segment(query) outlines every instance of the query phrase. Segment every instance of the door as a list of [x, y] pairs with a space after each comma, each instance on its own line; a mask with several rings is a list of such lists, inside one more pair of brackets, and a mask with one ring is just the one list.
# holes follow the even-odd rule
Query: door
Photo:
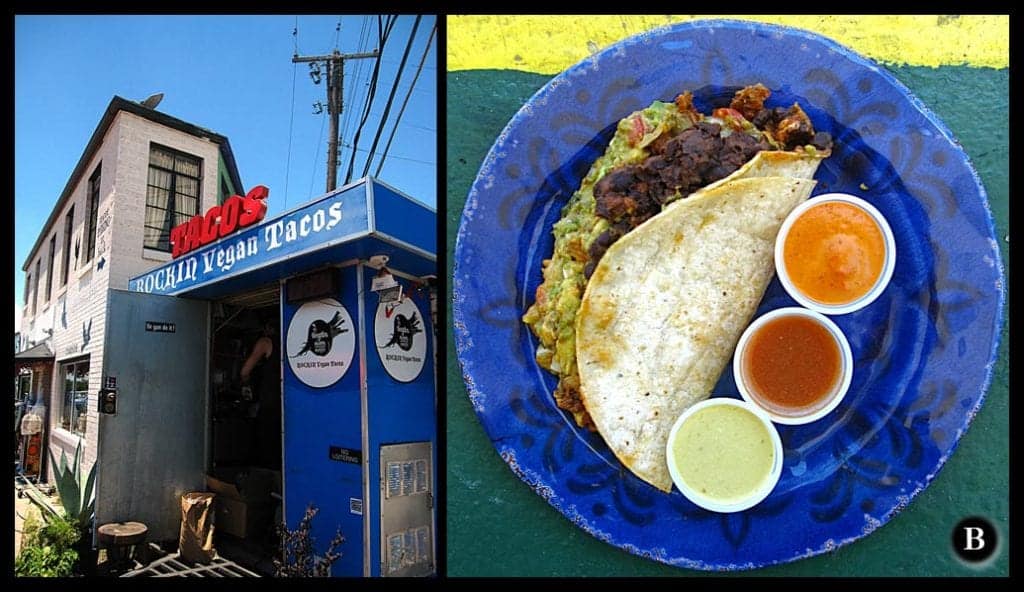
[[381, 575], [387, 577], [427, 576], [434, 574], [433, 493], [432, 442], [419, 442], [415, 443], [384, 445], [380, 447], [381, 501], [380, 517], [381, 531]]
[[116, 412], [99, 414], [96, 499], [96, 525], [117, 521], [138, 521], [147, 525], [149, 541], [177, 539], [180, 526], [180, 496], [186, 492], [205, 489], [209, 322], [208, 302], [118, 290], [109, 290], [101, 388], [116, 387]]

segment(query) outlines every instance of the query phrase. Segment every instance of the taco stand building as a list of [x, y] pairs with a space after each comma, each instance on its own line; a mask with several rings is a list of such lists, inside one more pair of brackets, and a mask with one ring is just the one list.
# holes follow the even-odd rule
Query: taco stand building
[[[179, 538], [182, 493], [197, 491], [215, 492], [215, 546], [266, 559], [277, 550], [272, 526], [283, 520], [294, 529], [310, 504], [319, 509], [311, 528], [321, 555], [339, 527], [344, 538], [332, 576], [429, 575], [435, 573], [436, 408], [434, 318], [436, 311], [436, 212], [372, 177], [361, 179], [269, 219], [264, 214], [274, 191], [257, 185], [244, 192], [227, 138], [120, 97], [113, 98], [22, 268], [26, 275], [21, 346], [38, 345], [25, 373], [34, 403], [45, 405], [44, 447], [71, 457], [81, 444], [85, 470], [97, 463], [95, 525], [124, 521], [144, 522], [151, 542]], [[262, 336], [271, 337], [272, 353], [245, 382], [239, 377], [253, 344]], [[41, 480], [53, 477], [46, 459]]]

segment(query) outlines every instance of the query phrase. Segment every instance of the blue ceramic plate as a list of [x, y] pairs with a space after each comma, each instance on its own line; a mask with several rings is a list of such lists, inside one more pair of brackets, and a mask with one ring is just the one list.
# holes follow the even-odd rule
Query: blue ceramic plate
[[[1001, 323], [1003, 272], [985, 192], [964, 151], [941, 122], [884, 69], [824, 37], [794, 29], [743, 22], [705, 21], [677, 25], [629, 38], [563, 72], [541, 89], [514, 117], [491, 148], [468, 195], [456, 246], [453, 308], [457, 348], [471, 402], [500, 455], [520, 478], [581, 529], [629, 552], [677, 566], [714, 570], [749, 569], [824, 553], [869, 534], [907, 505], [937, 474], [980, 407], [990, 379]], [[843, 403], [825, 419], [803, 426], [778, 426], [786, 450], [782, 478], [771, 495], [752, 510], [726, 515], [701, 510], [676, 491], [667, 495], [641, 481], [621, 465], [599, 437], [581, 430], [553, 404], [554, 377], [534, 363], [535, 339], [520, 319], [541, 280], [541, 263], [552, 251], [551, 227], [593, 161], [603, 152], [619, 119], [657, 99], [669, 101], [684, 90], [692, 90], [702, 111], [725, 104], [738, 88], [759, 81], [774, 91], [768, 106], [801, 104], [819, 130], [829, 131], [835, 140], [834, 154], [819, 168], [815, 193], [846, 192], [865, 197], [885, 215], [896, 235], [898, 258], [892, 282], [878, 300], [860, 312], [833, 318], [848, 336], [855, 360], [853, 383]], [[769, 287], [757, 314], [794, 304], [775, 279]], [[729, 364], [714, 393], [737, 396]]]

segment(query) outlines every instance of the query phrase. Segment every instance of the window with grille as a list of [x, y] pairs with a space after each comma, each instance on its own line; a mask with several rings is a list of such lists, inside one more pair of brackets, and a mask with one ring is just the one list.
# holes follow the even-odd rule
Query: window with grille
[[70, 262], [71, 243], [74, 220], [74, 207], [73, 204], [65, 218], [64, 235], [64, 247], [62, 258], [61, 286], [67, 285], [68, 273]]
[[49, 246], [49, 253], [46, 286], [46, 300], [49, 301], [51, 297], [52, 290], [53, 270], [55, 257], [56, 239], [56, 233], [51, 238]]
[[85, 435], [86, 431], [88, 402], [89, 378], [89, 358], [68, 363], [62, 365], [64, 386], [64, 397], [61, 415], [61, 426], [65, 429], [79, 435]]
[[32, 310], [31, 314], [34, 316], [36, 312], [39, 298], [39, 279], [41, 271], [41, 259], [37, 259], [35, 267], [32, 301]]
[[31, 303], [29, 299], [30, 289], [31, 284], [32, 280], [32, 273], [30, 272], [26, 274], [26, 281], [24, 289], [23, 299], [25, 306], [29, 306]]
[[202, 170], [202, 159], [155, 144], [151, 144], [146, 203], [146, 215], [144, 233], [144, 247], [167, 252], [171, 251], [169, 237], [172, 228], [187, 221], [197, 214], [200, 197], [200, 183]]
[[101, 164], [99, 164], [89, 180], [87, 202], [87, 225], [85, 233], [86, 245], [86, 253], [83, 259], [83, 264], [91, 261], [95, 253], [97, 217], [100, 191], [101, 168]]

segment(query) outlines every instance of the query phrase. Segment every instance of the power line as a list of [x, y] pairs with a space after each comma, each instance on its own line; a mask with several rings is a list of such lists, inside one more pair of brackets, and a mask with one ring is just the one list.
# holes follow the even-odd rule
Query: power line
[[[369, 86], [364, 101], [364, 105], [353, 138], [353, 146], [358, 145], [358, 140], [362, 129], [368, 116], [376, 86], [377, 79], [383, 54], [386, 48], [385, 46], [386, 36], [381, 24], [381, 16], [377, 15], [378, 44], [379, 52], [378, 58], [374, 65], [371, 75]], [[349, 182], [354, 168], [354, 162], [357, 150], [353, 149], [347, 166], [344, 184]]]
[[[353, 103], [357, 86], [363, 70], [364, 61], [358, 61], [355, 67], [353, 75], [354, 82], [350, 82], [348, 90], [348, 95], [345, 99], [345, 104], [350, 105]], [[362, 21], [357, 48], [357, 52], [364, 52], [369, 40], [369, 32], [368, 25], [370, 16], [364, 15]], [[354, 109], [349, 108], [344, 111], [344, 117], [340, 136], [342, 141], [347, 135], [353, 117]]]
[[293, 63], [293, 73], [291, 107], [289, 126], [289, 131], [287, 152], [286, 165], [285, 202], [285, 207], [287, 207], [287, 200], [289, 192], [290, 158], [293, 136], [293, 127], [295, 107], [295, 95], [296, 83], [297, 63]]
[[436, 32], [436, 24], [432, 29], [416, 72], [412, 81], [406, 94], [392, 130], [384, 149], [374, 176], [379, 176], [387, 156], [388, 152], [397, 130], [414, 87], [423, 68], [426, 59], [429, 53], [432, 41]]
[[[375, 97], [377, 84], [379, 77], [381, 63], [380, 58], [383, 54], [387, 40], [394, 25], [397, 20], [397, 16], [389, 15], [387, 24], [382, 26], [380, 16], [378, 16], [378, 36], [380, 49], [380, 53], [374, 67], [363, 115], [357, 128], [352, 145], [357, 148], [361, 132], [368, 118], [374, 97]], [[356, 150], [353, 150], [346, 174], [345, 184], [351, 180], [354, 169]]]
[[424, 126], [407, 122], [403, 126], [407, 128], [412, 128], [422, 130], [428, 132], [437, 132], [436, 128]]
[[405, 49], [402, 58], [400, 65], [386, 103], [384, 112], [382, 116], [370, 150], [371, 156], [367, 158], [363, 171], [362, 176], [366, 176], [369, 172], [372, 159], [372, 155], [375, 151], [383, 131], [386, 125], [387, 119], [389, 113], [402, 76], [407, 59], [414, 41], [416, 32], [422, 16], [417, 14]]
[[[390, 158], [409, 161], [429, 165], [435, 165], [437, 161], [428, 161], [405, 156], [395, 155], [390, 155]], [[357, 148], [357, 152], [366, 153], [369, 151], [364, 148]], [[381, 153], [374, 153], [375, 156], [381, 156]], [[353, 147], [350, 145], [346, 145], [346, 147], [351, 149]]]
[[307, 196], [307, 200], [311, 198], [313, 185], [317, 170], [317, 161], [319, 154], [319, 149], [322, 139], [324, 124], [327, 118], [326, 110], [322, 117], [321, 126], [316, 145], [316, 149], [313, 160], [314, 163], [309, 190]]
[[[347, 60], [379, 57], [379, 52], [375, 51], [367, 53], [341, 54], [336, 47], [330, 55], [302, 56], [295, 55], [292, 59], [293, 63], [301, 62], [309, 64], [311, 77], [314, 84], [319, 84], [323, 75], [321, 67], [326, 70], [327, 88], [327, 108], [330, 125], [328, 135], [326, 189], [329, 193], [336, 188], [339, 152], [338, 148], [339, 130], [339, 119], [343, 109], [344, 63]], [[322, 110], [322, 102], [315, 105], [319, 114]]]

